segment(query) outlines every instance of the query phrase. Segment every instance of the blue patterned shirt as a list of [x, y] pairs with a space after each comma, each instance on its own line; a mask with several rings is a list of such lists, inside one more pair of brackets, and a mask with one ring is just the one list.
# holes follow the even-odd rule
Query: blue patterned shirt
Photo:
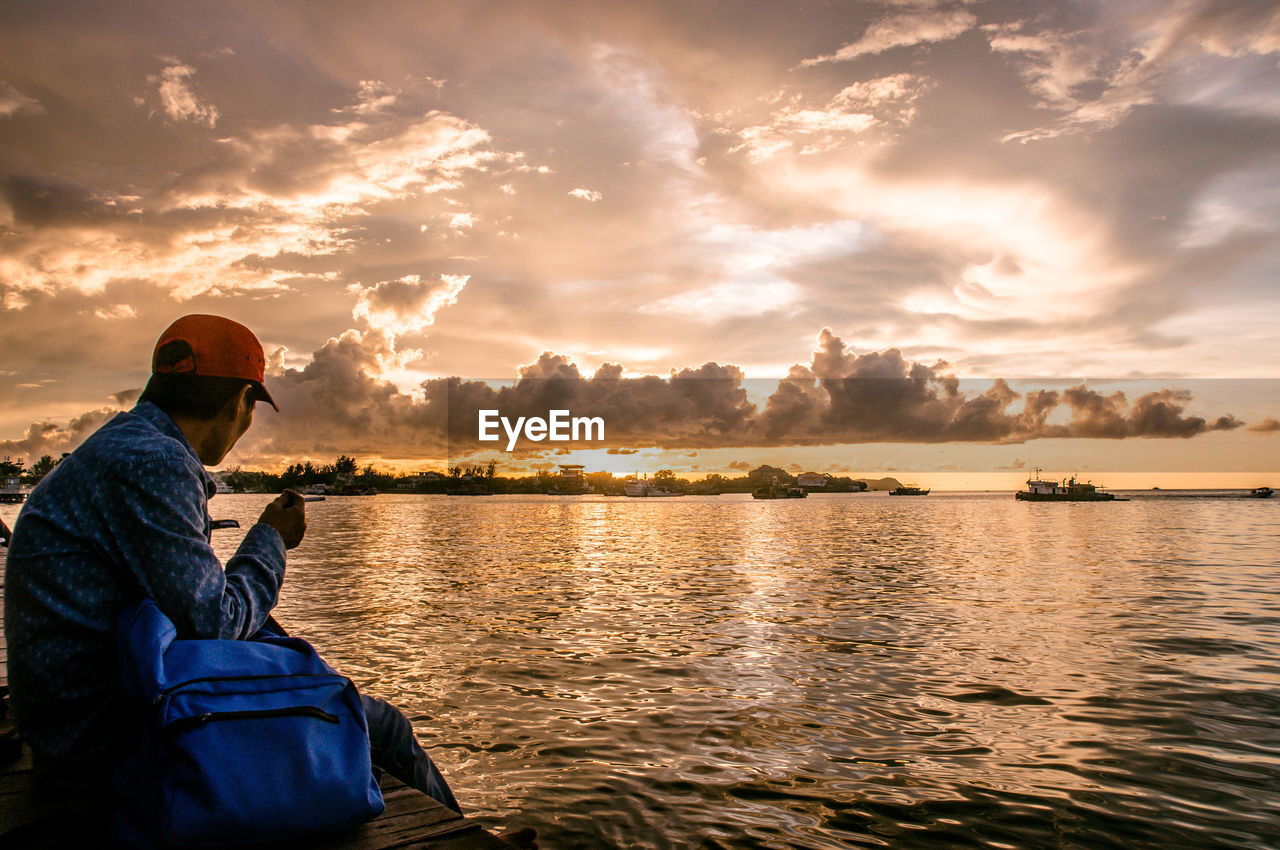
[[210, 523], [206, 502], [215, 490], [196, 453], [172, 419], [152, 403], [140, 403], [133, 411], [118, 414], [66, 458], [31, 492], [15, 524], [5, 570], [4, 605], [10, 697], [16, 721], [32, 749], [37, 775], [56, 786], [99, 785], [122, 726], [116, 688], [115, 620], [125, 605], [144, 596], [154, 599], [186, 638], [245, 638], [261, 626], [276, 603], [285, 570], [285, 546], [279, 531], [260, 523], [252, 527], [224, 570], [209, 543]]

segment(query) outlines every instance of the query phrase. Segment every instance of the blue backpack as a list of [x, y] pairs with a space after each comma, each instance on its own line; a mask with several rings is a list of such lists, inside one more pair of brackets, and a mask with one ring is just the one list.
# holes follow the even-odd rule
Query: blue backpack
[[136, 737], [114, 770], [113, 787], [116, 828], [120, 839], [132, 846], [245, 846], [353, 826], [381, 814], [385, 806], [371, 766], [367, 724], [355, 685], [332, 670], [306, 641], [261, 631], [250, 640], [178, 640], [175, 626], [150, 599], [124, 610], [118, 625], [122, 690], [133, 717], [141, 717]]

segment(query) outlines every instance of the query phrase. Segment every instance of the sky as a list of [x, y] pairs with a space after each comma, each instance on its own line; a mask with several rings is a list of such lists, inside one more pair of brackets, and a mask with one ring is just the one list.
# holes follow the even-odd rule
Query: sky
[[[905, 472], [926, 482], [1020, 481], [1033, 464], [1064, 473], [1079, 469], [1256, 486], [1280, 471], [1280, 285], [1280, 6], [1260, 0], [1140, 2], [633, 2], [628, 3], [0, 2], [0, 457], [64, 453], [138, 396], [158, 334], [183, 313], [219, 313], [248, 324], [264, 343], [280, 415], [265, 409], [227, 463], [263, 467], [344, 454], [406, 470], [489, 455], [513, 467], [572, 459], [612, 471], [669, 467], [693, 476], [766, 462], [847, 475]], [[558, 405], [606, 420], [607, 442], [552, 449], [545, 443], [506, 453], [470, 438], [482, 405], [530, 417]]]

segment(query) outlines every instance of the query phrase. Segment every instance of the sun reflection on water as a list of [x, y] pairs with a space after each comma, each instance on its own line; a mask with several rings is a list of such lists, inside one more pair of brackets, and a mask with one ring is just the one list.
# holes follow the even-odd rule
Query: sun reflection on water
[[[1173, 500], [1104, 505], [1025, 505], [1003, 496], [936, 494], [923, 501], [869, 495], [770, 503], [732, 496], [662, 500], [527, 497], [334, 499], [311, 506], [308, 540], [292, 556], [279, 616], [365, 689], [402, 704], [468, 806], [483, 820], [513, 814], [537, 822], [551, 846], [687, 846], [719, 834], [716, 846], [845, 846], [852, 842], [921, 840], [1030, 846], [1065, 841], [1175, 844], [1189, 829], [1224, 844], [1263, 846], [1251, 837], [1280, 830], [1270, 791], [1279, 776], [1280, 600], [1271, 592], [1278, 546], [1274, 506]], [[250, 520], [265, 498], [221, 497], [214, 514]], [[224, 557], [235, 547], [234, 534], [216, 541]]]

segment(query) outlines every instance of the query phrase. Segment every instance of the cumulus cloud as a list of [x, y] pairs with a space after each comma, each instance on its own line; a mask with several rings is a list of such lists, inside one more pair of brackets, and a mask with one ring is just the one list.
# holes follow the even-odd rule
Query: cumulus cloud
[[102, 408], [84, 413], [62, 425], [52, 422], [37, 422], [30, 425], [23, 436], [17, 439], [0, 440], [0, 457], [37, 458], [46, 454], [56, 457], [75, 448], [115, 414], [119, 410], [111, 408]]
[[[824, 329], [808, 364], [795, 364], [760, 408], [749, 399], [741, 368], [710, 362], [696, 368], [672, 369], [667, 376], [625, 377], [622, 364], [606, 363], [588, 376], [567, 356], [545, 352], [508, 384], [451, 377], [429, 379], [411, 395], [376, 377], [397, 354], [389, 335], [351, 330], [326, 342], [302, 369], [286, 369], [269, 382], [282, 414], [262, 416], [239, 450], [246, 456], [274, 460], [341, 453], [402, 458], [454, 456], [494, 447], [478, 439], [478, 411], [497, 409], [506, 418], [547, 416], [549, 410], [564, 409], [576, 416], [604, 418], [607, 444], [580, 444], [626, 452], [645, 447], [686, 450], [714, 448], [873, 443], [1020, 443], [1041, 438], [1187, 438], [1215, 430], [1234, 430], [1244, 424], [1228, 414], [1212, 421], [1185, 413], [1193, 398], [1187, 390], [1166, 389], [1142, 394], [1130, 404], [1122, 390], [1105, 395], [1085, 385], [1020, 393], [999, 377], [983, 392], [965, 392], [944, 362], [914, 363], [896, 349], [855, 354], [830, 329]], [[0, 450], [29, 454], [75, 445], [111, 411], [94, 411], [63, 428], [37, 422], [22, 440], [0, 443]], [[409, 283], [372, 294], [391, 310], [415, 311], [431, 291]], [[1052, 421], [1059, 406], [1070, 414], [1067, 422]], [[533, 442], [523, 449], [546, 448]]]
[[469, 280], [469, 275], [442, 275], [435, 281], [424, 281], [420, 275], [408, 275], [395, 280], [385, 281], [369, 287], [354, 285], [350, 288], [358, 297], [353, 313], [354, 318], [364, 320], [370, 327], [396, 335], [419, 332], [434, 323], [436, 314], [446, 306], [454, 304]]
[[859, 40], [844, 45], [833, 54], [807, 59], [800, 64], [806, 67], [825, 63], [851, 61], [862, 56], [881, 53], [890, 49], [951, 40], [974, 28], [978, 21], [973, 14], [960, 10], [952, 11], [928, 10], [885, 16], [869, 26]]
[[0, 82], [0, 117], [7, 118], [22, 112], [33, 114], [38, 114], [46, 112], [36, 99], [28, 97], [16, 89], [4, 82]]
[[603, 199], [602, 193], [593, 190], [582, 188], [575, 188], [567, 193], [571, 196], [591, 203], [595, 203]]
[[[385, 340], [352, 331], [325, 344], [304, 370], [289, 370], [271, 385], [284, 413], [277, 421], [268, 416], [256, 452], [295, 457], [306, 453], [313, 439], [335, 451], [351, 450], [397, 457], [429, 456], [431, 451], [456, 455], [494, 447], [478, 440], [478, 410], [497, 409], [507, 418], [543, 416], [555, 408], [606, 420], [606, 446], [620, 454], [644, 447], [685, 450], [710, 448], [869, 443], [1019, 443], [1042, 438], [1187, 438], [1213, 430], [1231, 430], [1244, 424], [1225, 415], [1212, 422], [1185, 413], [1191, 394], [1177, 388], [1145, 393], [1129, 404], [1121, 391], [1105, 396], [1083, 385], [1064, 390], [1014, 391], [1004, 379], [995, 379], [986, 391], [965, 393], [944, 363], [914, 363], [895, 350], [854, 354], [831, 330], [824, 330], [808, 364], [795, 364], [761, 408], [749, 399], [739, 367], [711, 362], [700, 367], [671, 370], [667, 376], [624, 377], [623, 365], [609, 362], [588, 375], [566, 356], [545, 352], [507, 385], [452, 377], [427, 380], [413, 396], [370, 376], [370, 368], [386, 355]], [[1051, 422], [1059, 406], [1069, 412], [1069, 422]]]
[[213, 128], [220, 117], [218, 110], [214, 105], [201, 102], [197, 97], [191, 86], [191, 80], [197, 69], [174, 60], [174, 64], [170, 64], [158, 74], [149, 76], [148, 81], [155, 89], [159, 97], [162, 109], [172, 120], [183, 120]]
[[1189, 391], [1168, 389], [1142, 394], [1130, 406], [1121, 390], [1105, 396], [1082, 385], [1064, 390], [1063, 401], [1071, 408], [1072, 418], [1066, 432], [1073, 436], [1116, 439], [1128, 437], [1191, 437], [1213, 430], [1233, 430], [1245, 424], [1232, 416], [1220, 416], [1212, 424], [1200, 417], [1182, 415], [1192, 396]]
[[422, 403], [399, 390], [392, 384], [373, 377], [395, 353], [382, 335], [351, 330], [328, 340], [302, 369], [288, 369], [268, 382], [281, 411], [279, 415], [261, 415], [236, 455], [268, 462], [301, 457], [325, 457], [342, 453], [380, 457], [439, 457], [446, 453], [444, 408]]
[[1275, 433], [1280, 432], [1280, 420], [1274, 417], [1267, 417], [1262, 420], [1248, 427], [1249, 431], [1257, 433]]

